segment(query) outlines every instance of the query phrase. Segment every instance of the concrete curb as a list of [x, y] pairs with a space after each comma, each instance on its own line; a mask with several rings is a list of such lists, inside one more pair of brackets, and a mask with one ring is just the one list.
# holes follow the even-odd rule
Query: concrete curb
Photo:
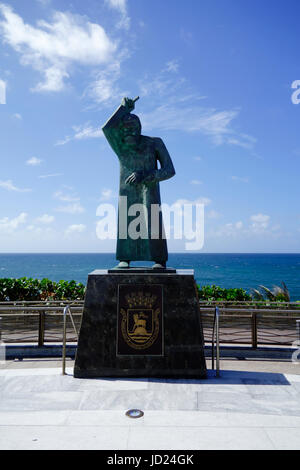
[[[220, 357], [223, 358], [242, 360], [270, 360], [287, 361], [291, 362], [292, 355], [295, 350], [294, 348], [284, 347], [260, 347], [256, 349], [245, 346], [220, 346]], [[29, 344], [11, 345], [2, 343], [2, 345], [5, 349], [5, 356], [6, 360], [29, 358], [62, 358], [62, 345], [58, 344], [39, 346]], [[76, 353], [77, 345], [69, 344], [66, 348], [66, 357], [74, 359]], [[211, 346], [205, 346], [205, 354], [206, 358], [211, 358]]]

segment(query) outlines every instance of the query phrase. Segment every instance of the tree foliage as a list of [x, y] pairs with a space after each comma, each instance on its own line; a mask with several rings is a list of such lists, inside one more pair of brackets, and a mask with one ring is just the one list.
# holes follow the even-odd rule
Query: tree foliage
[[198, 284], [198, 292], [199, 300], [216, 301], [247, 301], [251, 300], [251, 296], [242, 288], [222, 288], [218, 286], [214, 285], [200, 286]]
[[84, 300], [85, 287], [82, 283], [78, 283], [74, 280], [70, 281], [66, 281], [62, 280], [58, 282], [55, 282], [45, 278], [41, 280], [23, 277], [19, 279], [5, 278], [0, 279], [0, 301], [34, 301], [57, 300]]
[[265, 286], [261, 285], [260, 285], [258, 289], [252, 289], [252, 296], [254, 300], [262, 300], [277, 301], [290, 302], [290, 294], [288, 289], [285, 283], [282, 281], [280, 286], [273, 286], [273, 289], [270, 289]]

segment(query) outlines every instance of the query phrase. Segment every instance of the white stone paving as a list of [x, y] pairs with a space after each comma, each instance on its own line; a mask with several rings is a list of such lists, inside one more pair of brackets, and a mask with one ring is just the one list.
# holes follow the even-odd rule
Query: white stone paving
[[[67, 369], [68, 375], [62, 376], [59, 368], [7, 368], [0, 370], [0, 449], [73, 449], [138, 450], [142, 449], [159, 450], [245, 449], [300, 449], [300, 375], [276, 373], [241, 371], [223, 371], [218, 380], [211, 371], [207, 380], [95, 379], [73, 379], [71, 367]], [[129, 408], [141, 408], [145, 414], [143, 418], [134, 420], [124, 416]]]

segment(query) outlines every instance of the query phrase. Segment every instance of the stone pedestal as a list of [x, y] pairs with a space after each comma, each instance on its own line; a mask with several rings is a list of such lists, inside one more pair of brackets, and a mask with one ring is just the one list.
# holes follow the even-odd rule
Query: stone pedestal
[[117, 377], [206, 378], [203, 333], [199, 306], [193, 270], [164, 270], [160, 272], [154, 272], [150, 269], [132, 269], [126, 270], [97, 270], [89, 275], [73, 376], [78, 378], [97, 377]]

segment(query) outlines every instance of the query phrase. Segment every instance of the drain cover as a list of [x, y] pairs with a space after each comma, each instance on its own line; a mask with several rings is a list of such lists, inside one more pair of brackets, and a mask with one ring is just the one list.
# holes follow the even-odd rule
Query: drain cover
[[140, 410], [136, 409], [131, 409], [126, 412], [126, 415], [127, 417], [135, 419], [140, 418], [144, 416], [144, 412]]

